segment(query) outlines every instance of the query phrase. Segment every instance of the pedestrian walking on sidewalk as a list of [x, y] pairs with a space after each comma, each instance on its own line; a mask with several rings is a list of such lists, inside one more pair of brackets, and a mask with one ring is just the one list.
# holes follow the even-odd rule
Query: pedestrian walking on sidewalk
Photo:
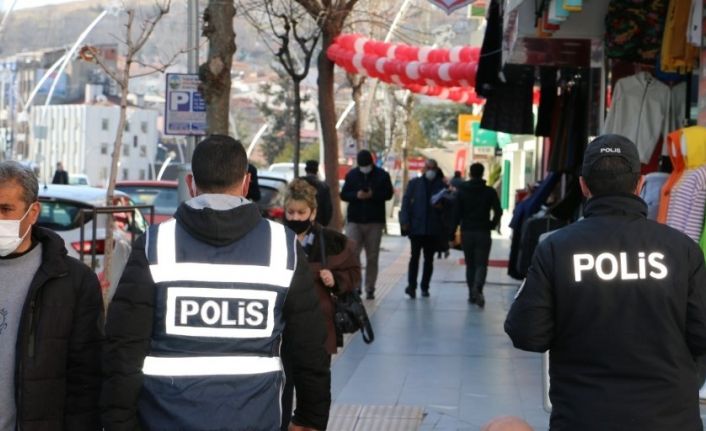
[[[317, 190], [304, 179], [295, 179], [288, 186], [285, 199], [285, 224], [297, 234], [297, 238], [305, 253], [311, 269], [321, 309], [326, 322], [327, 334], [325, 345], [329, 359], [343, 344], [342, 336], [338, 337], [335, 329], [334, 318], [334, 300], [336, 295], [352, 291], [360, 285], [361, 271], [355, 244], [341, 233], [321, 226], [317, 221]], [[283, 412], [282, 431], [287, 431], [293, 403], [293, 390], [296, 383], [293, 379], [287, 378], [283, 393]], [[289, 377], [288, 371], [285, 367], [285, 371]]]
[[42, 211], [38, 199], [38, 181], [34, 172], [14, 161], [0, 162], [0, 281], [0, 382], [0, 430], [56, 430], [97, 431], [101, 429], [98, 399], [100, 393], [103, 310], [102, 297], [98, 279], [91, 269], [78, 260], [68, 256], [63, 240], [54, 232], [35, 225]]
[[469, 291], [468, 301], [483, 308], [485, 304], [483, 290], [486, 279], [489, 258], [492, 241], [490, 233], [498, 227], [502, 216], [502, 211], [497, 193], [492, 187], [487, 186], [483, 179], [484, 167], [481, 163], [475, 163], [470, 166], [470, 180], [463, 183], [457, 188], [456, 219], [454, 226], [460, 225], [462, 246], [466, 268], [466, 280]]
[[245, 198], [249, 185], [246, 151], [240, 143], [227, 136], [212, 135], [198, 144], [192, 156], [192, 174], [187, 175], [186, 182], [192, 198], [179, 206], [173, 220], [154, 226], [136, 242], [108, 312], [102, 397], [103, 419], [106, 431], [143, 429], [156, 430], [279, 430], [282, 421], [281, 392], [285, 383], [284, 368], [288, 371], [298, 393], [298, 404], [290, 425], [291, 430], [326, 430], [330, 405], [330, 363], [324, 347], [326, 329], [310, 268], [294, 232], [280, 224], [262, 218], [257, 206]]
[[59, 184], [68, 185], [69, 181], [68, 173], [64, 170], [62, 162], [57, 162], [55, 171], [52, 180], [52, 184]]
[[436, 161], [428, 158], [425, 162], [422, 172], [422, 176], [410, 180], [403, 198], [399, 219], [402, 232], [409, 237], [411, 245], [411, 254], [408, 269], [408, 282], [405, 292], [412, 299], [416, 298], [417, 280], [420, 256], [424, 254], [424, 260], [420, 287], [422, 297], [428, 297], [435, 253], [439, 250], [440, 241], [448, 242], [443, 230], [442, 219], [443, 204], [440, 200], [433, 204], [431, 199], [447, 188], [439, 169]]
[[305, 180], [316, 189], [316, 198], [317, 202], [316, 213], [316, 222], [323, 227], [328, 226], [331, 220], [333, 212], [330, 192], [330, 188], [325, 182], [320, 180], [318, 176], [318, 171], [319, 163], [315, 160], [307, 160], [305, 163], [305, 171], [306, 175], [302, 178]]
[[516, 348], [536, 352], [549, 351], [551, 430], [629, 430], [650, 431], [703, 429], [699, 406], [696, 357], [706, 353], [706, 272], [703, 253], [695, 242], [681, 232], [647, 219], [647, 205], [639, 196], [642, 181], [640, 160], [636, 146], [626, 138], [618, 135], [603, 135], [591, 142], [585, 151], [580, 180], [582, 191], [588, 199], [584, 209], [585, 218], [554, 233], [537, 246], [524, 284], [518, 292], [505, 322], [505, 329]]
[[357, 156], [357, 167], [348, 172], [340, 195], [342, 200], [348, 202], [347, 214], [346, 235], [358, 245], [358, 257], [364, 248], [366, 256], [364, 285], [367, 299], [375, 299], [375, 288], [378, 272], [378, 260], [382, 235], [386, 220], [385, 202], [391, 199], [393, 195], [393, 189], [389, 174], [384, 170], [374, 165], [372, 154], [367, 150], [361, 150]]

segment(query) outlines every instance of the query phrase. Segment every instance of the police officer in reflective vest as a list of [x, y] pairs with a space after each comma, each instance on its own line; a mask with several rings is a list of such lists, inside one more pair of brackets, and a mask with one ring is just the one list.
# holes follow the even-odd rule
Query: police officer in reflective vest
[[103, 421], [106, 430], [279, 430], [281, 419], [280, 396], [284, 383], [283, 362], [287, 363], [297, 394], [297, 404], [289, 430], [322, 430], [326, 428], [330, 403], [330, 368], [324, 346], [326, 331], [307, 260], [293, 232], [281, 225], [262, 218], [257, 206], [245, 198], [249, 183], [246, 152], [240, 143], [227, 136], [210, 136], [197, 145], [192, 158], [192, 174], [186, 178], [193, 199], [181, 204], [172, 220], [150, 227], [147, 234], [136, 243], [108, 312], [102, 397]]
[[635, 145], [626, 138], [616, 135], [603, 135], [591, 142], [585, 151], [580, 182], [584, 194], [588, 199], [584, 209], [585, 218], [552, 234], [537, 246], [526, 279], [511, 307], [504, 328], [517, 348], [535, 352], [550, 351], [550, 369], [551, 430], [641, 430], [701, 430], [695, 356], [706, 354], [706, 273], [703, 253], [695, 242], [681, 232], [647, 219], [645, 202], [638, 197], [641, 183], [640, 160]]

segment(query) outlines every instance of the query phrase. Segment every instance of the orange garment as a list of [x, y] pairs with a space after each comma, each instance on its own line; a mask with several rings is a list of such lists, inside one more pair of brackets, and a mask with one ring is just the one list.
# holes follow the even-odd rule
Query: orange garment
[[661, 193], [657, 221], [661, 223], [666, 223], [667, 219], [669, 203], [672, 190], [680, 180], [685, 170], [685, 164], [681, 149], [682, 129], [670, 133], [667, 137], [667, 145], [671, 162], [672, 160], [673, 170], [669, 177], [662, 188]]

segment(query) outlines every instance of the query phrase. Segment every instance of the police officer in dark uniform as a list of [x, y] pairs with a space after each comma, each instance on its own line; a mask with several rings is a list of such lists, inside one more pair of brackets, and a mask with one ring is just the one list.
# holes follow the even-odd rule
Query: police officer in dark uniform
[[641, 182], [640, 161], [635, 145], [626, 138], [616, 135], [604, 135], [591, 142], [585, 151], [580, 182], [584, 194], [588, 199], [582, 220], [552, 234], [537, 246], [526, 280], [518, 292], [505, 322], [505, 329], [516, 348], [536, 352], [550, 351], [550, 399], [552, 403], [550, 430], [592, 431], [597, 430], [701, 430], [695, 356], [706, 354], [706, 273], [703, 253], [694, 241], [676, 230], [646, 219], [647, 206], [638, 196]]
[[249, 184], [246, 153], [241, 144], [228, 136], [210, 136], [196, 147], [192, 160], [193, 176], [187, 176], [187, 184], [193, 198], [181, 205], [172, 220], [153, 226], [134, 248], [108, 312], [102, 396], [102, 416], [105, 429], [270, 431], [279, 430], [282, 417], [280, 396], [285, 382], [284, 369], [292, 371], [285, 377], [293, 382], [297, 395], [297, 406], [291, 419], [290, 430], [324, 430], [327, 425], [330, 402], [330, 367], [324, 344], [327, 334], [307, 259], [293, 232], [280, 224], [263, 219], [256, 205], [245, 198]]

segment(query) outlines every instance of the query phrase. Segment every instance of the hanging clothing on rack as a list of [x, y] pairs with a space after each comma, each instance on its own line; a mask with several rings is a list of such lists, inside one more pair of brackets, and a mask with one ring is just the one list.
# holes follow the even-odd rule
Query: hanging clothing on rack
[[660, 196], [660, 203], [657, 217], [657, 221], [661, 223], [666, 223], [672, 190], [681, 178], [685, 169], [685, 164], [681, 148], [682, 134], [682, 130], [680, 129], [667, 135], [667, 147], [670, 159], [672, 163], [673, 169], [669, 177], [662, 188]]
[[658, 58], [658, 52], [662, 42], [662, 28], [661, 21], [666, 14], [667, 6], [667, 0], [611, 0], [608, 9], [605, 20], [605, 54], [608, 58], [625, 60], [629, 62], [653, 65]]
[[688, 72], [692, 70], [698, 57], [698, 49], [693, 45], [687, 42], [687, 33], [691, 8], [691, 2], [684, 0], [670, 0], [664, 29], [661, 52], [661, 69], [666, 72]]
[[533, 103], [534, 67], [521, 65], [506, 64], [502, 71], [506, 82], [496, 85], [486, 96], [486, 102], [481, 120], [480, 128], [513, 134], [525, 134], [530, 135], [534, 133]]
[[648, 209], [647, 218], [656, 221], [660, 205], [661, 191], [669, 177], [669, 173], [661, 172], [653, 172], [646, 175], [643, 184], [640, 194], [640, 196], [647, 204]]
[[681, 180], [673, 189], [668, 209], [667, 224], [668, 225], [684, 233], [697, 242], [699, 241], [703, 230], [704, 211], [706, 204], [706, 165], [701, 167], [689, 170], [684, 173]]
[[670, 88], [656, 79], [646, 72], [641, 72], [635, 75], [624, 78], [618, 81], [613, 92], [613, 103], [609, 111], [604, 127], [603, 133], [609, 133], [618, 134], [626, 137], [636, 144], [642, 163], [648, 163], [653, 152], [656, 143], [661, 136], [666, 136], [670, 130], [670, 107], [671, 93]]
[[556, 172], [576, 172], [581, 164], [585, 147], [588, 141], [588, 123], [589, 89], [587, 71], [567, 70], [561, 70], [562, 77], [560, 81], [560, 93], [555, 104], [551, 132], [551, 149], [549, 163], [549, 170]]
[[703, 11], [703, 3], [699, 0], [691, 0], [691, 9], [689, 17], [687, 33], [687, 41], [692, 45], [698, 48], [702, 47], [702, 39], [703, 35], [702, 31]]

